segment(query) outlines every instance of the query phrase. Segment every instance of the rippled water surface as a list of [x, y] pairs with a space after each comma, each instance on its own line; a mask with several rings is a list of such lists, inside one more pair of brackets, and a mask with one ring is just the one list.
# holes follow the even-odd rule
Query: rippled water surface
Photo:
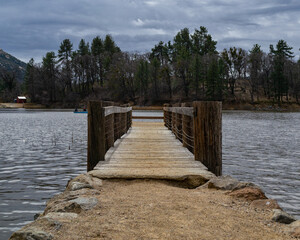
[[30, 111], [21, 109], [19, 110], [5, 110], [0, 111], [0, 219], [0, 239], [8, 239], [12, 232], [18, 229], [28, 222], [32, 221], [35, 214], [43, 211], [47, 200], [59, 192], [63, 191], [68, 180], [72, 177], [86, 171], [87, 122], [87, 114], [75, 114], [71, 112], [60, 112]]
[[[71, 112], [45, 111], [32, 111], [22, 109], [18, 110], [0, 110], [0, 239], [7, 239], [13, 231], [17, 230], [27, 223], [32, 221], [35, 214], [43, 211], [46, 201], [54, 195], [63, 191], [68, 180], [73, 177], [86, 171], [87, 121], [87, 114], [75, 114]], [[284, 209], [300, 218], [300, 113], [274, 113], [233, 111], [235, 112], [223, 112], [223, 174], [229, 174], [241, 180], [254, 182], [262, 187], [269, 197], [277, 199]], [[146, 115], [139, 111], [133, 114], [137, 115]], [[153, 112], [150, 114], [156, 116], [162, 114]]]
[[253, 182], [261, 186], [266, 193], [268, 197], [276, 199], [283, 208], [285, 210], [294, 215], [300, 219], [300, 113], [260, 112], [249, 112], [233, 111], [223, 113], [223, 174], [228, 174], [234, 176], [240, 180]]

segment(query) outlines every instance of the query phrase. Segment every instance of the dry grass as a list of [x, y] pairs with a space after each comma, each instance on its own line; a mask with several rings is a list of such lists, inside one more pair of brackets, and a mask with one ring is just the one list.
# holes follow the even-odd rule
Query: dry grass
[[193, 189], [180, 188], [173, 183], [167, 182], [144, 180], [120, 181], [106, 180], [98, 196], [99, 202], [98, 206], [92, 210], [80, 213], [79, 217], [71, 222], [66, 222], [59, 231], [51, 232], [56, 239], [158, 239], [204, 239], [208, 240], [225, 239], [270, 239], [286, 240], [291, 238], [283, 233], [284, 226], [270, 221], [272, 213], [268, 210], [259, 210], [249, 207], [249, 203], [233, 199], [222, 191], [212, 190], [203, 188]]

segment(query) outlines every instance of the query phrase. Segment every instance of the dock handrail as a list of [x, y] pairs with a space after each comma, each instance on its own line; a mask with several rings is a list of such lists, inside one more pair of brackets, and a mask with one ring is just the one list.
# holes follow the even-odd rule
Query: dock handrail
[[172, 106], [169, 104], [164, 104], [164, 123], [167, 128], [173, 132], [176, 138], [182, 142], [184, 147], [194, 154], [195, 160], [200, 161], [212, 172], [218, 176], [222, 175], [222, 103], [215, 101], [197, 101], [190, 104], [186, 103], [178, 104]]
[[90, 101], [88, 104], [88, 142], [87, 171], [91, 170], [97, 165], [99, 161], [105, 161], [105, 155], [109, 148], [114, 146], [114, 142], [121, 137], [128, 131], [132, 124], [132, 109], [129, 105], [121, 106], [112, 106], [115, 104], [113, 102], [95, 101]]

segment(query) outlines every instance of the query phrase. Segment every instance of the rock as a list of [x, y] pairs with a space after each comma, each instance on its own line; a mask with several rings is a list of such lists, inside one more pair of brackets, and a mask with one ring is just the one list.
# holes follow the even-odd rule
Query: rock
[[72, 202], [68, 201], [73, 199], [75, 198], [70, 199], [65, 201], [61, 201], [49, 204], [47, 206], [44, 212], [44, 215], [48, 214], [50, 212], [68, 212], [79, 213], [83, 210], [79, 204]]
[[79, 190], [85, 188], [94, 188], [89, 184], [84, 183], [73, 181], [75, 182], [70, 182], [67, 187], [68, 190], [73, 191]]
[[292, 216], [283, 211], [278, 209], [274, 209], [273, 211], [273, 215], [272, 220], [276, 222], [287, 224], [289, 224], [297, 220]]
[[52, 228], [56, 231], [57, 231], [62, 227], [62, 223], [58, 221], [51, 218], [46, 217], [42, 217], [38, 220], [38, 224], [41, 224], [42, 226], [46, 226], [50, 228]]
[[233, 192], [229, 193], [230, 196], [240, 198], [244, 198], [245, 200], [252, 201], [260, 199], [267, 199], [267, 198], [264, 193], [260, 188], [254, 187], [246, 187], [244, 188], [232, 191]]
[[41, 213], [36, 213], [34, 216], [34, 220], [36, 220], [43, 214]]
[[98, 189], [102, 186], [102, 180], [98, 178], [90, 177], [90, 182], [89, 182], [92, 187], [93, 185], [93, 188]]
[[78, 197], [78, 198], [68, 201], [70, 202], [79, 204], [82, 209], [87, 210], [94, 208], [98, 203], [98, 199], [93, 197], [89, 198], [85, 197]]
[[276, 200], [272, 199], [260, 199], [256, 200], [253, 200], [255, 201], [251, 202], [250, 206], [255, 208], [266, 209], [281, 209], [281, 208], [278, 204]]
[[223, 176], [212, 178], [212, 179], [208, 181], [207, 186], [208, 188], [212, 188], [224, 190], [231, 190], [236, 187], [239, 183], [240, 182], [236, 179], [230, 176], [226, 175], [227, 176]]
[[187, 187], [192, 189], [200, 186], [206, 183], [207, 181], [206, 177], [198, 176], [194, 175], [196, 176], [188, 176], [183, 182], [186, 186]]
[[49, 240], [53, 239], [53, 236], [50, 234], [35, 228], [29, 228], [22, 230], [22, 229], [12, 234], [12, 236], [8, 239], [13, 240]]
[[241, 182], [234, 178], [228, 175], [226, 175], [224, 176], [216, 177], [211, 179], [206, 183], [204, 187], [212, 188], [220, 190], [236, 190], [247, 187], [256, 187], [253, 183], [245, 182]]
[[72, 204], [69, 203], [68, 205], [64, 206], [64, 208], [60, 211], [57, 212], [70, 212], [77, 213], [77, 214], [81, 212], [82, 209], [80, 205], [75, 202], [70, 203]]
[[68, 219], [66, 220], [77, 218], [78, 216], [79, 215], [75, 213], [59, 212], [51, 212], [47, 214], [42, 218], [48, 218], [56, 220], [61, 220]]
[[107, 168], [103, 167], [104, 168], [98, 168], [87, 173], [94, 178], [105, 179], [151, 179], [171, 181], [176, 181], [181, 182], [188, 185], [188, 187], [192, 188], [196, 188], [205, 183], [216, 176], [213, 173], [208, 171], [203, 168], [183, 168], [186, 170], [184, 171], [180, 168], [162, 168], [158, 171], [151, 168], [143, 167], [136, 168], [132, 167], [117, 168], [113, 167], [111, 168], [108, 166]]
[[[78, 190], [84, 188], [92, 188], [99, 189], [102, 185], [102, 180], [94, 177], [89, 174], [81, 174], [74, 179], [68, 182], [67, 189], [72, 191]], [[75, 190], [71, 190], [72, 189], [72, 185]]]
[[235, 187], [231, 190], [236, 190], [248, 187], [259, 188], [258, 186], [252, 183], [248, 182], [239, 182], [236, 187]]

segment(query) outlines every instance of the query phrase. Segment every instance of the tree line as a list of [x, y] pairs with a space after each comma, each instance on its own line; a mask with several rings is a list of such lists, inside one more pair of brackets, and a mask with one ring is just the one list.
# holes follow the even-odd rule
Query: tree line
[[154, 46], [150, 52], [145, 54], [124, 52], [118, 47], [111, 36], [107, 34], [103, 40], [98, 36], [93, 39], [91, 45], [82, 38], [76, 51], [69, 39], [63, 40], [57, 52], [47, 52], [41, 63], [35, 63], [32, 58], [27, 65], [24, 88], [31, 101], [46, 104], [53, 104], [58, 103], [68, 105], [76, 104], [83, 100], [95, 98], [123, 102], [131, 102], [135, 104], [160, 104], [164, 102], [203, 100], [238, 101], [236, 90], [236, 82], [243, 82], [244, 90], [248, 92], [252, 103], [264, 98], [277, 103], [293, 99], [299, 103], [300, 85], [300, 61], [296, 62], [291, 47], [283, 40], [279, 40], [276, 46], [271, 45], [268, 53], [264, 52], [258, 44], [254, 44], [251, 50], [246, 50], [241, 48], [231, 47], [220, 52], [216, 50], [217, 41], [214, 40], [205, 27], [201, 26], [192, 33], [186, 28], [182, 29], [175, 35], [173, 40], [166, 43], [161, 41]]

